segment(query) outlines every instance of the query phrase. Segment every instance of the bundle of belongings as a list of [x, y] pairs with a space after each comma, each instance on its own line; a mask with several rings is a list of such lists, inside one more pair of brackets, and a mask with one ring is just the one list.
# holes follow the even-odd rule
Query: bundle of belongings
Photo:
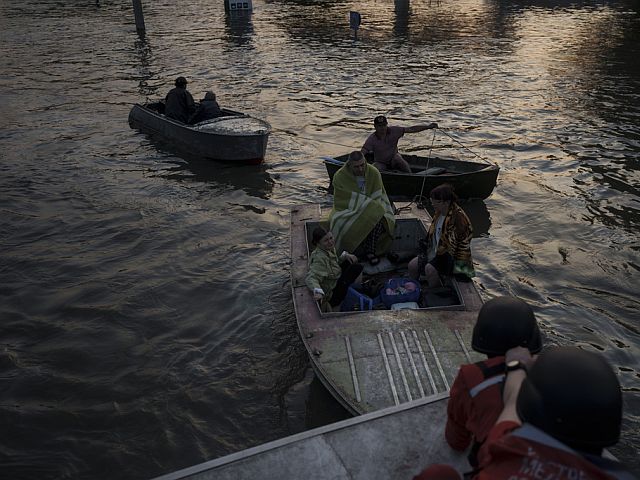
[[351, 285], [344, 300], [341, 305], [341, 311], [354, 311], [371, 310], [380, 306], [387, 309], [419, 308], [419, 304], [421, 292], [420, 285], [417, 281], [406, 278], [391, 278], [385, 282], [384, 286], [380, 290], [377, 296], [372, 298], [359, 291]]

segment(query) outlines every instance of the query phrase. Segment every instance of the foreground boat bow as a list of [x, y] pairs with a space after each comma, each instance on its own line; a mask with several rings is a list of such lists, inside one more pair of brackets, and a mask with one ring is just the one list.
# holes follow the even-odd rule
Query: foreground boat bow
[[[317, 205], [295, 207], [291, 213], [291, 273], [294, 304], [299, 330], [316, 374], [332, 394], [352, 413], [361, 414], [448, 392], [460, 364], [480, 360], [479, 356], [470, 350], [471, 332], [482, 302], [473, 282], [459, 282], [451, 277], [439, 296], [428, 291], [423, 298], [423, 307], [416, 309], [386, 310], [322, 313], [305, 283], [308, 266], [310, 231], [329, 213]], [[409, 212], [397, 216], [395, 237], [392, 250], [405, 260], [411, 258], [420, 238], [425, 235], [429, 216], [425, 211], [414, 208]], [[406, 261], [395, 264], [384, 258], [374, 272], [369, 265], [365, 265], [365, 275], [396, 277], [406, 275]]]

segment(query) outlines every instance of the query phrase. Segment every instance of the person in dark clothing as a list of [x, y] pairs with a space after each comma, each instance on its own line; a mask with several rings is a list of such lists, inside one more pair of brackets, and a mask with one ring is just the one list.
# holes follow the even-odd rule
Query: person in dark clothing
[[184, 77], [180, 76], [175, 81], [175, 87], [167, 95], [165, 101], [165, 115], [181, 122], [186, 123], [194, 112], [196, 108], [194, 100], [192, 96], [186, 89], [187, 81]]
[[468, 458], [472, 467], [478, 467], [477, 454], [503, 409], [502, 390], [505, 377], [505, 352], [516, 346], [524, 346], [533, 354], [539, 353], [542, 348], [542, 339], [533, 310], [525, 301], [515, 297], [504, 296], [489, 300], [480, 309], [472, 336], [472, 347], [475, 351], [487, 355], [487, 359], [476, 363], [462, 365], [451, 388], [448, 404], [448, 418], [445, 430], [445, 439], [454, 450], [463, 451], [472, 445]]
[[[502, 394], [504, 407], [478, 454], [479, 469], [464, 476], [476, 480], [527, 480], [546, 479], [569, 480], [630, 480], [638, 478], [623, 465], [610, 457], [604, 450], [618, 442], [621, 431], [623, 401], [621, 387], [616, 373], [606, 360], [597, 353], [575, 347], [552, 347], [541, 353], [536, 361], [528, 348], [518, 346], [505, 352], [506, 375]], [[422, 472], [413, 480], [463, 479], [453, 467], [437, 463]]]
[[193, 124], [218, 117], [222, 115], [222, 112], [219, 105], [216, 100], [216, 95], [211, 91], [207, 91], [204, 98], [201, 101], [195, 112], [190, 118], [188, 123]]

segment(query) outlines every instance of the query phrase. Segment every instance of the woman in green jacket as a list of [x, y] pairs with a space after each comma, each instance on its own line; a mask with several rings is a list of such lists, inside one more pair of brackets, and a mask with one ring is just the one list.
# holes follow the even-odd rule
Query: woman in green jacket
[[306, 284], [313, 293], [315, 300], [320, 302], [321, 311], [331, 311], [342, 303], [346, 295], [349, 286], [355, 282], [362, 272], [363, 266], [357, 263], [357, 257], [345, 251], [338, 257], [335, 250], [335, 242], [332, 232], [316, 226], [312, 234], [312, 243], [315, 247], [309, 258], [309, 271], [306, 277]]

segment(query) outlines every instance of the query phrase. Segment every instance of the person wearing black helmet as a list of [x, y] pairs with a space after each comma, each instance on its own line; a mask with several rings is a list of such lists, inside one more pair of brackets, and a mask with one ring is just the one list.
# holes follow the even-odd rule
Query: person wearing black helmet
[[474, 478], [479, 480], [494, 479], [535, 479], [539, 478], [568, 479], [635, 479], [620, 463], [602, 456], [604, 448], [614, 445], [619, 440], [622, 417], [622, 394], [616, 374], [601, 355], [574, 347], [554, 347], [543, 352], [535, 362], [527, 349], [517, 347], [508, 351], [505, 356], [508, 366], [503, 397], [504, 407], [479, 454], [480, 471]]
[[186, 123], [196, 109], [195, 103], [193, 98], [186, 88], [187, 84], [185, 77], [180, 76], [175, 81], [175, 88], [170, 90], [165, 99], [165, 115], [181, 122]]
[[445, 437], [449, 445], [456, 450], [463, 451], [472, 446], [468, 459], [473, 468], [477, 466], [477, 453], [502, 410], [502, 383], [505, 377], [505, 353], [510, 349], [517, 346], [525, 347], [532, 353], [538, 353], [542, 347], [541, 335], [532, 308], [524, 301], [515, 297], [504, 296], [491, 299], [482, 306], [475, 324], [472, 337], [472, 349], [488, 356], [487, 360], [461, 366], [450, 391], [450, 398], [448, 404], [448, 417], [445, 432]]
[[[622, 416], [622, 400], [621, 389], [616, 374], [601, 355], [574, 347], [555, 347], [547, 349], [535, 360], [528, 349], [518, 346], [507, 351], [505, 355], [506, 369], [503, 397], [504, 407], [478, 454], [479, 468], [467, 476], [475, 480], [525, 480], [529, 479], [580, 480], [629, 480], [637, 478], [617, 461], [603, 457], [604, 449], [617, 443], [620, 435]], [[413, 480], [458, 479], [462, 478], [453, 467], [446, 465], [432, 465], [420, 473]]]

